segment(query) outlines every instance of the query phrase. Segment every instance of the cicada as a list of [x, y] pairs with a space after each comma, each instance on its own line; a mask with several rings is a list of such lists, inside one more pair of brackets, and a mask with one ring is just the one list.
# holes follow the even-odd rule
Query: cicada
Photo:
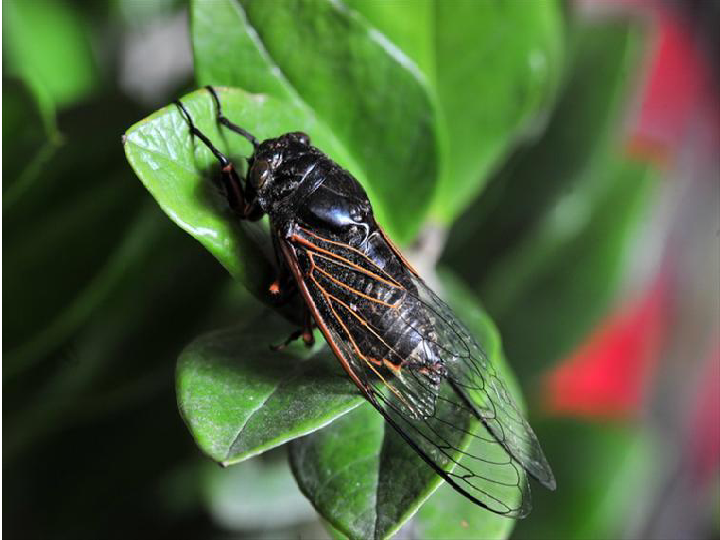
[[[524, 517], [530, 510], [528, 474], [550, 489], [556, 488], [554, 476], [535, 435], [512, 398], [502, 378], [469, 331], [446, 304], [426, 284], [376, 222], [369, 199], [359, 181], [312, 144], [307, 134], [295, 131], [259, 142], [254, 136], [225, 117], [215, 90], [207, 87], [215, 102], [218, 123], [246, 138], [254, 147], [243, 180], [233, 165], [194, 124], [192, 118], [180, 101], [176, 101], [191, 130], [212, 152], [221, 164], [221, 186], [237, 219], [255, 221], [267, 214], [279, 272], [268, 293], [278, 296], [298, 291], [304, 301], [304, 327], [293, 333], [286, 343], [302, 337], [308, 345], [313, 342], [313, 327], [318, 328], [349, 377], [364, 396], [422, 459], [456, 490], [479, 506], [508, 517]], [[468, 431], [469, 419], [482, 423], [485, 429]], [[472, 451], [459, 449], [470, 435]]]

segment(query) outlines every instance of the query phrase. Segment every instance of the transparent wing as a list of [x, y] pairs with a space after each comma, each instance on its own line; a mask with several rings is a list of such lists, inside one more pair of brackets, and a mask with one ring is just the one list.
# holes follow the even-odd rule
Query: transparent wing
[[[413, 295], [423, 306], [423, 310], [432, 321], [436, 335], [433, 345], [447, 370], [446, 377], [455, 392], [462, 402], [473, 411], [495, 438], [522, 467], [547, 488], [555, 489], [555, 479], [535, 434], [512, 397], [500, 375], [471, 334], [442, 300], [418, 278], [413, 276], [413, 282], [418, 292]], [[406, 324], [413, 325], [409, 319]]]
[[553, 490], [555, 481], [537, 440], [494, 367], [470, 333], [442, 300], [405, 266], [397, 267], [391, 272], [360, 251], [342, 243], [323, 238], [314, 233], [303, 239], [298, 238], [294, 246], [294, 259], [308, 302], [317, 322], [342, 364], [370, 402], [434, 470], [459, 491], [479, 505], [506, 516], [522, 517], [530, 511], [529, 487], [525, 471]]

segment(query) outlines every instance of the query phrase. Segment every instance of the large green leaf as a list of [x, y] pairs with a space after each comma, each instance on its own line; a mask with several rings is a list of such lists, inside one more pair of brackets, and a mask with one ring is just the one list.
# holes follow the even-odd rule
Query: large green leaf
[[[226, 273], [201, 248], [190, 243], [182, 232], [171, 224], [158, 209], [146, 204], [119, 242], [106, 265], [81, 293], [70, 301], [49, 327], [36, 328], [37, 337], [21, 350], [12, 350], [3, 367], [5, 419], [10, 430], [4, 447], [8, 461], [26, 455], [42, 438], [80, 423], [96, 419], [143, 401], [156, 400], [159, 387], [166, 391], [168, 399], [172, 400], [173, 363], [167, 363], [186, 340], [183, 336], [196, 333], [202, 323], [205, 328], [218, 325], [212, 308]], [[234, 308], [235, 320], [242, 309]], [[249, 296], [238, 283], [237, 288]], [[225, 317], [220, 323], [229, 324]]]
[[[262, 300], [268, 301], [267, 286], [275, 277], [271, 263], [272, 253], [267, 232], [260, 224], [253, 224], [236, 220], [213, 180], [218, 178], [219, 168], [213, 154], [198, 140], [190, 136], [187, 123], [174, 104], [160, 110], [132, 127], [125, 135], [125, 151], [128, 160], [138, 176], [171, 219], [199, 241], [238, 279]], [[244, 126], [261, 138], [298, 129], [308, 132], [313, 140], [343, 164], [351, 166], [351, 162], [331, 134], [321, 126], [307, 109], [263, 95], [249, 94], [241, 90], [218, 88], [225, 115], [233, 119], [242, 118]], [[183, 102], [199, 128], [241, 168], [251, 149], [250, 144], [238, 135], [219, 131], [215, 119], [214, 105], [208, 90], [202, 89], [183, 97]]]
[[25, 1], [19, 0], [7, 0], [2, 3], [3, 23], [3, 53], [10, 70], [25, 80], [42, 101], [47, 101], [49, 105], [68, 105], [87, 95], [97, 83], [97, 73], [90, 42], [88, 28], [78, 12], [62, 1], [42, 0]]
[[[192, 5], [192, 32], [197, 79], [200, 84], [237, 86], [253, 92], [266, 93], [306, 111], [289, 130], [302, 129], [302, 117], [311, 111], [334, 133], [358, 166], [350, 169], [367, 188], [381, 223], [399, 240], [407, 240], [413, 237], [421, 223], [434, 191], [437, 172], [435, 113], [425, 77], [413, 61], [364, 19], [338, 2], [319, 0], [312, 2], [266, 2], [249, 0], [195, 1]], [[243, 115], [234, 119], [246, 128], [248, 123]], [[275, 129], [268, 132], [276, 137], [282, 132]]]
[[347, 4], [385, 34], [389, 40], [415, 61], [431, 83], [438, 108], [438, 130], [441, 137], [439, 181], [433, 208], [434, 217], [448, 223], [470, 204], [474, 196], [481, 190], [494, 168], [500, 165], [519, 137], [533, 130], [542, 119], [555, 94], [563, 62], [563, 22], [561, 2], [553, 0], [543, 0], [534, 2], [455, 0], [451, 2], [438, 0], [347, 0]]
[[[18, 318], [7, 326], [13, 337], [7, 341], [3, 376], [9, 377], [35, 363], [55, 347], [59, 346], [108, 296], [127, 271], [127, 267], [135, 262], [150, 246], [139, 233], [147, 226], [147, 216], [133, 225], [122, 223], [118, 226], [111, 222], [118, 212], [128, 213], [121, 204], [128, 201], [127, 194], [117, 189], [112, 192], [106, 189], [95, 191], [88, 197], [59, 214], [57, 221], [46, 222], [32, 231], [35, 245], [27, 245], [10, 250], [15, 262], [7, 270], [3, 280], [12, 284], [3, 300], [9, 306], [17, 306]], [[81, 234], [90, 226], [102, 227], [106, 226], [104, 233], [117, 243], [107, 250], [103, 244], [95, 245], [97, 250], [75, 260], [61, 256], [68, 249], [75, 249], [79, 241], [84, 247], [92, 237]], [[30, 308], [40, 305], [32, 310], [33, 325], [21, 316], [25, 311], [21, 299], [28, 301]], [[48, 268], [53, 266], [53, 275], [48, 277]], [[118, 188], [118, 184], [108, 184], [108, 188]], [[73, 278], [63, 279], [70, 274]]]
[[256, 313], [252, 323], [200, 337], [184, 350], [178, 361], [177, 374], [177, 391], [179, 408], [199, 447], [214, 460], [224, 465], [233, 464], [317, 429], [361, 403], [362, 399], [347, 378], [343, 376], [338, 363], [328, 350], [309, 352], [298, 342], [282, 351], [271, 351], [268, 345], [282, 342], [295, 329], [277, 315]]
[[[346, 415], [324, 429], [292, 442], [290, 446], [291, 463], [299, 485], [318, 511], [332, 526], [351, 538], [387, 538], [394, 534], [441, 484], [442, 480], [372, 407], [368, 404]], [[429, 499], [418, 519], [418, 530], [424, 533], [416, 538], [430, 538], [444, 526], [443, 519], [451, 524], [448, 534], [455, 537], [504, 538], [510, 533], [512, 521], [482, 510], [449, 488]], [[509, 387], [518, 398], [517, 387], [503, 360], [498, 334], [485, 314], [478, 308], [467, 289], [447, 274], [444, 281], [450, 303], [482, 344], [492, 362], [504, 376]], [[451, 429], [442, 434], [456, 448], [455, 459], [470, 442], [468, 437], [458, 438]], [[483, 427], [472, 420], [461, 426], [458, 418], [458, 427], [489, 436]], [[504, 456], [493, 456], [486, 453], [487, 448], [474, 447], [473, 451], [490, 460], [503, 460]], [[459, 513], [454, 516], [440, 516], [448, 508], [455, 508]]]
[[[6, 337], [4, 341], [6, 375], [28, 366], [62, 344], [98, 309], [124, 275], [140, 244], [134, 222], [148, 202], [138, 182], [128, 182], [126, 161], [118, 150], [118, 133], [127, 126], [128, 115], [136, 109], [122, 98], [89, 103], [63, 113], [63, 139], [68, 143], [56, 148], [54, 117], [46, 120], [48, 133], [44, 139], [40, 131], [40, 119], [25, 108], [13, 109], [3, 116], [4, 128], [12, 129], [12, 136], [7, 138], [3, 168], [8, 183], [3, 202], [3, 246], [5, 257], [13, 262], [5, 267], [3, 305], [15, 314], [5, 320]], [[12, 178], [12, 172], [22, 168], [21, 178]], [[44, 155], [42, 141], [54, 151]], [[11, 85], [8, 97], [12, 96], [17, 88]]]
[[[641, 28], [636, 24], [616, 21], [602, 24], [579, 23], [571, 27], [569, 34], [570, 63], [559, 99], [542, 137], [536, 142], [517, 151], [488, 186], [482, 197], [455, 225], [448, 241], [447, 255], [469, 280], [482, 280], [487, 270], [541, 221], [563, 195], [576, 189], [586, 171], [607, 152], [610, 145], [614, 151], [617, 144], [618, 130], [634, 80], [627, 75], [635, 73], [641, 47]], [[476, 261], [466, 258], [469, 244], [478, 255], [478, 259], [485, 263], [479, 269]]]
[[442, 167], [438, 192], [433, 207], [434, 214], [445, 222], [450, 222], [465, 208], [484, 185], [492, 171], [514, 145], [518, 136], [524, 134], [547, 108], [556, 89], [562, 63], [562, 20], [560, 3], [546, 0], [533, 2], [504, 1], [496, 2], [463, 0], [450, 2], [437, 1], [435, 5], [436, 67], [435, 79], [443, 126]]
[[344, 0], [344, 4], [356, 11], [414, 61], [432, 84], [434, 82], [435, 64], [435, 42], [433, 30], [435, 23], [436, 0]]
[[[568, 351], [599, 318], [618, 285], [628, 239], [646, 203], [652, 172], [648, 167], [628, 162], [618, 155], [618, 142], [621, 120], [632, 84], [642, 42], [641, 28], [626, 21], [609, 24], [579, 24], [571, 33], [573, 56], [568, 78], [547, 132], [537, 143], [517, 153], [489, 187], [477, 205], [457, 224], [449, 238], [447, 259], [461, 269], [461, 273], [476, 284], [487, 307], [503, 331], [507, 352], [529, 376]], [[475, 256], [467, 256], [471, 246]]]

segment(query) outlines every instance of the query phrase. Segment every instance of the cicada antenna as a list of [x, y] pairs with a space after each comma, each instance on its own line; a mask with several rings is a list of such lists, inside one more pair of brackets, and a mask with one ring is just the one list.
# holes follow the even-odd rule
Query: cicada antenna
[[247, 139], [252, 144], [255, 149], [257, 149], [259, 145], [257, 138], [251, 134], [251, 133], [232, 122], [223, 115], [220, 101], [215, 90], [212, 86], [209, 85], [205, 87], [209, 91], [213, 98], [217, 109], [217, 113], [216, 120], [232, 131], [241, 135]]

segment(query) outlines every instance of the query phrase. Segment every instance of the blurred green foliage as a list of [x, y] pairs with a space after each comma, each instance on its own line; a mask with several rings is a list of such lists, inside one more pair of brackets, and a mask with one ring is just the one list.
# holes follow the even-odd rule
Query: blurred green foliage
[[[231, 226], [216, 192], [202, 187], [216, 171], [209, 153], [191, 140], [174, 106], [161, 110], [129, 131], [125, 146], [132, 165], [163, 209], [182, 209], [171, 217], [200, 240], [252, 294], [166, 218], [127, 165], [119, 137], [132, 123], [197, 86], [209, 83], [243, 88], [222, 92], [227, 114], [262, 137], [301, 128], [366, 185], [382, 222], [398, 240], [408, 243], [428, 219], [452, 225], [443, 264], [472, 288], [500, 329], [507, 358], [526, 386], [580, 341], [612, 302], [626, 260], [628, 242], [650, 198], [653, 172], [622, 157], [618, 135], [642, 40], [638, 29], [623, 21], [591, 26], [571, 15], [561, 2], [536, 2], [527, 10], [512, 2], [285, 2], [272, 4], [247, 0], [88, 3], [6, 0], [3, 4], [3, 113], [4, 339], [3, 343], [4, 441], [5, 533], [16, 538], [200, 537], [251, 538], [325, 534], [307, 504], [296, 495], [282, 448], [226, 470], [215, 469], [200, 453], [176, 409], [175, 361], [185, 349], [177, 371], [178, 388], [219, 375], [212, 365], [224, 350], [224, 368], [234, 377], [274, 378], [265, 345], [286, 330], [274, 322], [253, 349], [240, 327], [254, 324], [265, 308], [251, 295], [262, 296], [268, 277], [264, 229]], [[617, 534], [629, 510], [617, 487], [620, 478], [640, 479], [651, 470], [642, 436], [625, 430], [531, 418], [558, 478], [559, 492], [533, 491], [536, 509], [513, 533], [517, 538], [603, 538]], [[196, 70], [150, 103], [119, 84], [125, 40], [161, 24], [187, 9]], [[417, 538], [508, 537], [515, 523], [482, 511], [442, 485], [405, 527]], [[316, 423], [290, 433], [258, 430], [258, 446], [237, 451], [241, 458], [301, 434], [359, 402], [339, 393], [336, 409], [312, 402], [292, 413]], [[201, 128], [237, 161], [249, 148], [215, 130], [208, 94], [201, 91], [183, 98]], [[207, 427], [193, 393], [176, 396], [187, 423]], [[390, 532], [422, 502], [418, 494], [384, 530]], [[231, 324], [238, 330], [204, 338], [185, 348], [197, 335]], [[462, 318], [480, 313], [471, 293], [462, 293], [469, 310]], [[294, 348], [275, 358], [283, 365], [304, 352]], [[291, 455], [325, 431], [294, 442]], [[198, 229], [198, 224], [230, 240], [224, 244]], [[228, 403], [226, 429], [239, 420]], [[352, 527], [338, 518], [333, 536]], [[222, 409], [212, 406], [209, 418], [215, 420]], [[268, 94], [261, 102], [247, 92]], [[352, 476], [337, 491], [348, 491]], [[343, 378], [326, 384], [347, 385]]]
[[[617, 131], [626, 110], [632, 74], [642, 55], [641, 28], [628, 25], [577, 27], [570, 32], [570, 68], [544, 136], [518, 150], [501, 169], [485, 194], [456, 226], [456, 233], [450, 236], [445, 260], [458, 266], [463, 277], [475, 285], [502, 331], [510, 358], [518, 358], [518, 367], [527, 375], [536, 375], [571, 350], [600, 318], [611, 301], [624, 269], [628, 243], [647, 204], [655, 172], [646, 165], [622, 157]], [[482, 265], [463, 256], [471, 245]], [[501, 203], [509, 198], [515, 202], [511, 205]], [[476, 235], [485, 229], [492, 234]]]

